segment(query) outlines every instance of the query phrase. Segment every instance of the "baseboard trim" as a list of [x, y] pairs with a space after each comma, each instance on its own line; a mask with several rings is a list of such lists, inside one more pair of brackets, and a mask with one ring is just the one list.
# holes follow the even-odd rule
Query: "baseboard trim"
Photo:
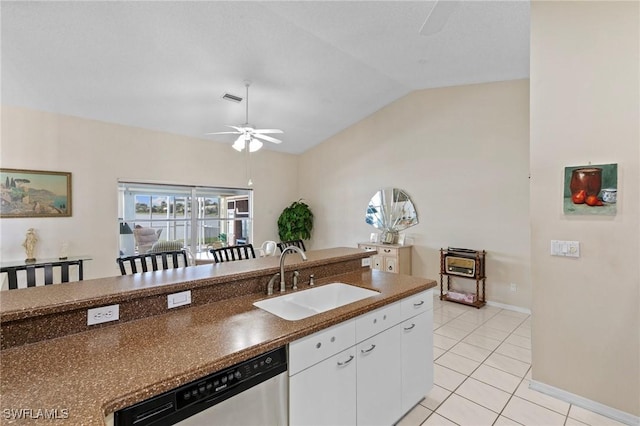
[[517, 306], [500, 303], [497, 302], [487, 301], [487, 305], [518, 312], [526, 314], [531, 315], [531, 310], [526, 308], [519, 307]]
[[636, 426], [640, 425], [640, 417], [622, 411], [560, 389], [531, 379], [529, 387], [534, 390], [588, 410], [610, 418], [630, 426]]

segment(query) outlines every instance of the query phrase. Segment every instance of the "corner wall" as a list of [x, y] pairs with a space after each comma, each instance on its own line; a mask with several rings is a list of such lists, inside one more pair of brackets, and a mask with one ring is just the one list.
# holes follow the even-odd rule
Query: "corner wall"
[[[57, 257], [63, 240], [69, 242], [69, 255], [88, 254], [94, 259], [85, 263], [85, 279], [120, 275], [115, 261], [118, 254], [118, 232], [117, 179], [127, 179], [151, 182], [246, 188], [247, 180], [244, 154], [240, 155], [227, 144], [51, 113], [3, 105], [1, 113], [1, 167], [72, 172], [72, 218], [13, 218], [0, 220], [1, 247], [0, 256], [3, 260], [23, 259], [25, 254], [22, 245], [27, 228], [36, 228], [39, 239], [36, 256], [44, 258]], [[277, 240], [277, 219], [283, 208], [297, 198], [297, 156], [262, 150], [252, 155], [251, 165], [254, 194], [254, 240], [259, 245], [265, 240]]]
[[[365, 212], [370, 198], [380, 187], [401, 187], [412, 197], [421, 222], [405, 232], [413, 241], [413, 275], [439, 279], [439, 248], [448, 246], [487, 249], [487, 300], [529, 309], [531, 293], [529, 270], [529, 80], [512, 81], [416, 91], [398, 100], [301, 155], [299, 165], [301, 196], [308, 201], [314, 212], [313, 248], [352, 246], [369, 239], [369, 235], [376, 230], [365, 223]], [[475, 289], [475, 282], [461, 279], [456, 282], [466, 289]], [[509, 291], [510, 283], [517, 284], [517, 292]]]
[[[531, 264], [533, 295], [532, 362], [533, 380], [636, 416], [640, 416], [640, 218], [640, 2], [553, 2], [533, 1], [531, 7]], [[566, 216], [562, 209], [564, 167], [589, 164], [618, 163], [618, 200], [616, 216]], [[575, 259], [549, 256], [550, 239], [579, 240], [581, 258]]]

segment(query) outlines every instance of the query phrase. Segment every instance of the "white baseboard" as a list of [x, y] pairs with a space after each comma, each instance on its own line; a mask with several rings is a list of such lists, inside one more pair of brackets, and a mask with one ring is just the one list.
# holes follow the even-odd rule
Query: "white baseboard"
[[526, 308], [519, 307], [517, 306], [500, 303], [497, 302], [487, 301], [487, 305], [518, 312], [526, 314], [531, 315], [531, 310]]
[[537, 391], [599, 414], [610, 418], [630, 426], [636, 426], [640, 425], [640, 417], [627, 413], [605, 405], [554, 387], [531, 379], [530, 384], [530, 388]]

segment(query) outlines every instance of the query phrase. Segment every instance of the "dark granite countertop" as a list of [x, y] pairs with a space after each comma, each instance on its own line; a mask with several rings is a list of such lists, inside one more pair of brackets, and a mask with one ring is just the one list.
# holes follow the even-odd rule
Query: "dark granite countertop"
[[[216, 302], [188, 308], [57, 338], [11, 348], [1, 351], [1, 385], [0, 422], [4, 424], [40, 422], [47, 420], [28, 418], [38, 416], [39, 410], [57, 410], [57, 423], [71, 424], [102, 425], [107, 414], [288, 343], [322, 329], [435, 286], [434, 280], [387, 273], [364, 268], [357, 271], [316, 280], [319, 285], [339, 281], [380, 291], [378, 295], [298, 321], [288, 321], [254, 307], [251, 303], [267, 297], [259, 293], [241, 295]], [[154, 284], [132, 277], [117, 285], [117, 278], [112, 285], [128, 291], [154, 289]], [[228, 271], [227, 279], [235, 274], [251, 274], [247, 263], [237, 262]], [[9, 410], [30, 410], [26, 419], [14, 420]], [[270, 261], [278, 258], [255, 259], [264, 262], [266, 268], [272, 268]], [[110, 297], [115, 297], [112, 289], [104, 289]], [[39, 309], [47, 307], [40, 302]]]

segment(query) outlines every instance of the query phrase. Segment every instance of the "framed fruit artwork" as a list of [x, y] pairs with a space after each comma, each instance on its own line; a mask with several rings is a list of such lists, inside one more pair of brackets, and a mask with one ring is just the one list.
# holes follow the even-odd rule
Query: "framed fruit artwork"
[[571, 215], [615, 215], [617, 211], [618, 196], [617, 185], [617, 164], [590, 165], [565, 167], [564, 180], [563, 208], [564, 214]]

